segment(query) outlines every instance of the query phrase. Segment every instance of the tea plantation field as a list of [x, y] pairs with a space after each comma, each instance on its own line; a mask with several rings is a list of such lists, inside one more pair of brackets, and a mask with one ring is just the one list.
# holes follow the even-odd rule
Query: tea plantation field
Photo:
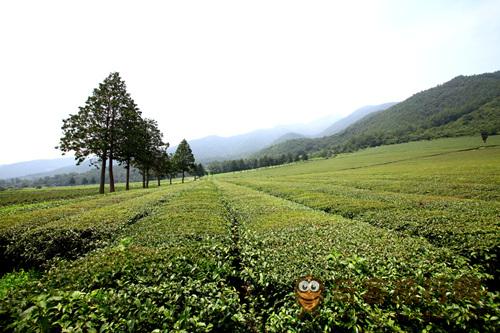
[[[88, 188], [28, 190], [0, 194], [0, 246], [2, 274], [0, 281], [0, 327], [1, 331], [84, 332], [285, 332], [353, 332], [370, 331], [409, 332], [496, 332], [500, 324], [500, 304], [498, 287], [498, 262], [500, 238], [500, 137], [490, 137], [486, 146], [477, 138], [444, 139], [373, 148], [324, 160], [315, 160], [277, 167], [207, 177], [200, 181], [98, 195]], [[324, 283], [323, 301], [314, 313], [303, 313], [295, 298], [294, 285], [298, 277], [311, 274]]]

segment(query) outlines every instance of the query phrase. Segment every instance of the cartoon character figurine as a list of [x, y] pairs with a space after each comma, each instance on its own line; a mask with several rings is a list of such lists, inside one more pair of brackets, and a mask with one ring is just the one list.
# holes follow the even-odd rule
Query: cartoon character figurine
[[313, 311], [317, 308], [320, 303], [322, 299], [322, 292], [324, 291], [324, 287], [322, 283], [317, 279], [311, 276], [312, 275], [307, 275], [297, 280], [295, 290], [299, 304], [301, 305], [304, 311], [309, 313]]

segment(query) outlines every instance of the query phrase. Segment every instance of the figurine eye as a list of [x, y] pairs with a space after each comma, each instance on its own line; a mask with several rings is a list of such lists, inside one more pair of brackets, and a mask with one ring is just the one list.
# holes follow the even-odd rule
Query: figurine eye
[[309, 287], [309, 283], [305, 280], [304, 280], [299, 283], [298, 288], [301, 292], [305, 292], [307, 291]]
[[316, 281], [312, 280], [314, 281], [311, 281], [309, 285], [309, 289], [313, 292], [315, 292], [319, 291], [320, 287], [320, 284]]

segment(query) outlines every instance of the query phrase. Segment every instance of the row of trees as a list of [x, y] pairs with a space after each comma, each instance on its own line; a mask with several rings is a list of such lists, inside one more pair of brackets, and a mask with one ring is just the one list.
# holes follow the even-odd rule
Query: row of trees
[[155, 120], [142, 117], [142, 113], [126, 89], [125, 83], [117, 72], [110, 74], [88, 98], [84, 106], [79, 108], [79, 112], [64, 119], [62, 128], [63, 132], [58, 148], [64, 153], [73, 151], [78, 165], [91, 156], [98, 157], [93, 163], [100, 168], [100, 182], [99, 193], [104, 193], [106, 169], [108, 163], [109, 175], [109, 192], [115, 192], [115, 181], [113, 173], [113, 165], [115, 161], [126, 168], [126, 189], [129, 190], [130, 174], [130, 169], [134, 167], [140, 170], [143, 181], [143, 187], [148, 187], [150, 176], [154, 175], [160, 184], [160, 179], [166, 176], [171, 180], [178, 172], [182, 173], [182, 181], [184, 182], [185, 172], [193, 172], [197, 170], [194, 157], [187, 141], [182, 139], [174, 155], [167, 153], [168, 143], [163, 141], [163, 136]]
[[296, 162], [303, 160], [308, 160], [308, 155], [304, 152], [300, 152], [294, 155], [290, 153], [288, 154], [283, 154], [278, 157], [273, 157], [265, 156], [258, 158], [244, 159], [234, 160], [218, 161], [210, 163], [208, 166], [209, 171], [213, 174], [229, 172], [246, 170], [253, 169], [261, 167], [265, 167], [285, 164], [289, 163]]

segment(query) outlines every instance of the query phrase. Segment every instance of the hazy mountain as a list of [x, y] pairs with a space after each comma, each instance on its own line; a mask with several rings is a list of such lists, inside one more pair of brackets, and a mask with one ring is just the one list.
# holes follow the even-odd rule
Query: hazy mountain
[[60, 168], [69, 167], [75, 164], [73, 157], [62, 157], [64, 158], [49, 159], [45, 159], [28, 161], [11, 164], [0, 165], [0, 179], [13, 178], [18, 177], [22, 177], [30, 174], [39, 173], [49, 172]]
[[[364, 116], [370, 113], [385, 109], [396, 103], [386, 103], [384, 104], [364, 107], [357, 110], [348, 116], [339, 120], [339, 116], [335, 115], [326, 116], [304, 124], [297, 124], [278, 126], [273, 128], [257, 130], [244, 134], [227, 137], [211, 136], [199, 139], [188, 141], [197, 160], [205, 163], [219, 160], [226, 160], [244, 158], [254, 154], [267, 147], [295, 139], [303, 139], [324, 136], [327, 131], [335, 131], [338, 129], [343, 129]], [[175, 146], [168, 151], [175, 152]]]
[[378, 105], [370, 105], [362, 107], [356, 110], [350, 114], [346, 117], [339, 120], [320, 133], [318, 136], [320, 137], [329, 136], [337, 133], [345, 129], [359, 120], [372, 113], [385, 110], [397, 103], [392, 102], [390, 103], [386, 103]]
[[335, 114], [331, 114], [333, 115], [328, 115], [314, 120], [303, 124], [298, 124], [283, 126], [289, 130], [289, 132], [296, 133], [304, 136], [308, 136], [312, 137], [317, 136], [329, 126], [339, 120], [341, 117]]
[[[219, 160], [236, 159], [245, 157], [273, 144], [281, 142], [288, 139], [318, 135], [322, 131], [329, 125], [340, 118], [335, 115], [331, 115], [303, 124], [299, 124], [283, 125], [268, 129], [260, 129], [244, 134], [226, 137], [216, 136], [210, 136], [199, 139], [189, 140], [188, 141], [196, 160], [204, 163]], [[174, 152], [177, 146], [172, 146], [168, 152]]]
[[271, 143], [274, 145], [274, 144], [278, 144], [289, 140], [305, 138], [305, 136], [301, 134], [292, 132], [290, 132], [288, 133], [283, 135]]
[[[256, 130], [245, 134], [237, 135], [228, 137], [212, 136], [188, 141], [189, 144], [197, 161], [206, 162], [217, 160], [232, 159], [240, 158], [264, 148], [268, 146], [275, 140], [289, 132], [289, 129], [279, 127], [277, 128]], [[176, 147], [172, 147], [169, 151], [175, 151]]]
[[290, 153], [307, 152], [318, 155], [327, 155], [338, 152], [351, 151], [362, 148], [381, 145], [442, 137], [469, 135], [479, 135], [479, 131], [486, 130], [491, 134], [500, 133], [500, 71], [470, 76], [459, 76], [443, 84], [416, 94], [404, 101], [382, 111], [366, 116], [339, 133], [330, 136], [317, 139], [298, 139], [285, 142], [264, 149], [259, 155], [277, 156]]
[[43, 172], [33, 173], [19, 177], [22, 178], [31, 179], [35, 179], [48, 176], [52, 176], [60, 174], [78, 173], [85, 173], [96, 168], [91, 165], [90, 161], [86, 160], [79, 165], [78, 166], [72, 157], [71, 159], [72, 165], [67, 166]]

